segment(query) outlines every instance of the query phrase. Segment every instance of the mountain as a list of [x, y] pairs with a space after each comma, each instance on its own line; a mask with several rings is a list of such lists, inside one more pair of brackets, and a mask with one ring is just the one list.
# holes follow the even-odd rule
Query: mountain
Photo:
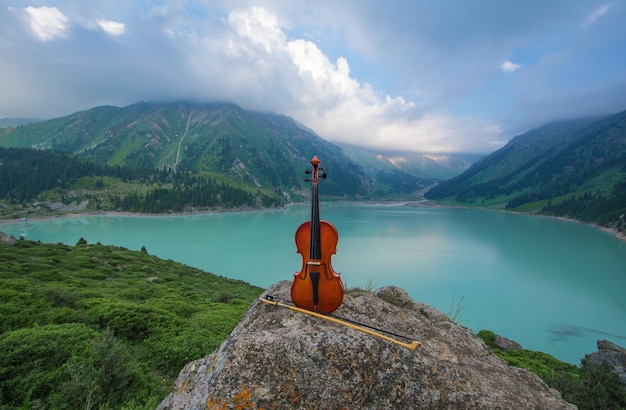
[[222, 103], [199, 104], [186, 102], [166, 103], [153, 103], [141, 102], [123, 108], [102, 106], [63, 117], [8, 130], [0, 134], [0, 145], [14, 147], [29, 147], [61, 151], [78, 154], [85, 159], [108, 165], [166, 169], [224, 174], [253, 187], [283, 187], [296, 193], [304, 188], [303, 171], [313, 155], [318, 155], [332, 171], [323, 192], [328, 195], [366, 195], [368, 183], [350, 169], [354, 165], [336, 146], [303, 129], [287, 116], [246, 111], [232, 104]]
[[342, 143], [337, 143], [350, 158], [364, 167], [375, 170], [398, 170], [428, 180], [436, 179], [445, 180], [458, 175], [468, 169], [471, 165], [486, 154], [468, 154], [462, 153], [442, 154], [424, 153], [408, 151], [375, 149]]
[[592, 118], [555, 122], [516, 137], [504, 147], [478, 161], [462, 174], [443, 182], [426, 192], [425, 197], [429, 199], [525, 211], [540, 211], [546, 213], [565, 216], [606, 225], [616, 224], [624, 227], [623, 216], [626, 212], [626, 111], [602, 118]]
[[16, 118], [8, 117], [6, 118], [0, 118], [0, 128], [9, 127], [16, 127], [28, 124], [37, 122], [42, 121], [41, 119], [21, 118]]
[[284, 115], [248, 111], [229, 103], [195, 103], [182, 101], [173, 103], [141, 102], [124, 107], [100, 106], [63, 117], [12, 128], [0, 129], [0, 146], [33, 148], [68, 152], [103, 165], [166, 169], [225, 175], [248, 186], [283, 190], [296, 195], [305, 193], [304, 171], [313, 155], [318, 155], [328, 170], [328, 177], [319, 193], [324, 196], [361, 198], [413, 193], [431, 185], [436, 180], [451, 173], [434, 168], [432, 174], [417, 163], [410, 167], [378, 167], [370, 169], [357, 163], [339, 146], [322, 139], [312, 131]]

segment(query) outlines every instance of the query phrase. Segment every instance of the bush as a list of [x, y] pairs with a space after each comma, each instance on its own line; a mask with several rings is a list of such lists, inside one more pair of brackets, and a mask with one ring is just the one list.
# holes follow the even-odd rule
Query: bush
[[525, 350], [500, 350], [494, 348], [495, 333], [487, 330], [482, 330], [477, 334], [496, 355], [512, 366], [526, 369], [536, 374], [549, 386], [559, 391], [564, 399], [576, 405], [580, 409], [619, 409], [626, 408], [626, 385], [612, 369], [606, 365], [600, 366], [590, 366], [584, 358], [580, 367], [560, 361], [547, 353]]
[[73, 324], [52, 325], [21, 329], [4, 333], [0, 337], [0, 349], [3, 353], [0, 357], [0, 393], [4, 403], [21, 403], [25, 401], [46, 399], [56, 386], [61, 385], [67, 378], [66, 364], [73, 357], [85, 357], [96, 333], [85, 325], [72, 323]]
[[154, 379], [149, 376], [148, 368], [137, 361], [131, 354], [125, 344], [116, 338], [111, 330], [106, 329], [95, 339], [90, 348], [90, 354], [89, 359], [73, 358], [66, 367], [68, 380], [61, 385], [57, 392], [50, 397], [51, 407], [58, 409], [74, 409], [78, 408], [95, 409], [106, 407], [117, 408], [130, 401], [136, 403], [139, 397], [148, 398], [159, 391]]
[[62, 324], [23, 329], [5, 333], [0, 336], [0, 350], [4, 353], [0, 357], [0, 408], [23, 407], [38, 407], [60, 409], [97, 409], [104, 405], [119, 409], [126, 402], [143, 398], [147, 401], [152, 397], [158, 397], [162, 394], [147, 366], [140, 364], [132, 355], [124, 343], [118, 340], [110, 330], [98, 333], [81, 324]]
[[139, 252], [100, 244], [75, 246], [52, 244], [23, 240], [12, 246], [0, 246], [0, 409], [6, 410], [18, 408], [155, 409], [166, 395], [180, 369], [188, 362], [209, 354], [228, 336], [252, 301], [263, 289]]
[[575, 404], [581, 409], [622, 409], [626, 408], [626, 385], [613, 370], [613, 369], [606, 365], [590, 365], [584, 358], [581, 363], [581, 375], [580, 379], [573, 383], [569, 379], [560, 385], [556, 384], [553, 387], [561, 391], [565, 399]]
[[478, 337], [482, 339], [487, 346], [492, 350], [495, 346], [495, 336], [496, 336], [494, 332], [487, 330], [482, 330], [477, 333]]
[[227, 303], [231, 301], [232, 299], [236, 298], [236, 296], [230, 292], [224, 291], [223, 291], [219, 293], [214, 297], [214, 301], [220, 303]]
[[139, 304], [117, 301], [109, 301], [99, 300], [91, 305], [88, 314], [90, 322], [102, 329], [109, 328], [113, 330], [116, 334], [131, 341], [142, 341], [149, 337], [152, 333], [161, 328], [176, 327], [179, 321], [177, 317], [168, 311], [155, 307], [143, 304]]
[[581, 373], [580, 368], [572, 364], [561, 361], [546, 353], [527, 350], [498, 350], [493, 350], [496, 355], [503, 359], [511, 366], [527, 369], [536, 374], [547, 384], [551, 386], [555, 380], [563, 377], [575, 380], [581, 378]]

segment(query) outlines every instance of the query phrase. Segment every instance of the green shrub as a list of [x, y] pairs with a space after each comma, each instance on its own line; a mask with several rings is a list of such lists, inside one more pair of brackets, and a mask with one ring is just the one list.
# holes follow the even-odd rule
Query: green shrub
[[126, 339], [133, 341], [142, 341], [158, 329], [162, 328], [175, 327], [178, 325], [179, 319], [171, 313], [165, 310], [153, 306], [120, 301], [98, 300], [91, 300], [91, 305], [87, 313], [90, 322], [101, 329], [110, 328], [118, 335]]
[[221, 303], [227, 303], [229, 302], [236, 297], [235, 295], [229, 292], [225, 291], [222, 291], [216, 295], [213, 300], [216, 302]]
[[71, 360], [66, 367], [68, 378], [50, 398], [51, 403], [53, 408], [62, 409], [90, 408], [97, 409], [104, 407], [118, 408], [128, 401], [136, 402], [140, 397], [148, 398], [159, 390], [153, 378], [149, 377], [149, 369], [136, 360], [124, 343], [116, 338], [111, 330], [105, 329], [94, 341], [90, 347], [90, 355], [87, 360], [80, 358]]
[[491, 331], [487, 330], [482, 330], [477, 333], [478, 337], [482, 339], [487, 346], [492, 349], [495, 347], [495, 333]]
[[85, 325], [72, 323], [70, 324], [52, 325], [21, 329], [3, 333], [0, 338], [0, 391], [5, 404], [12, 403], [20, 403], [25, 400], [45, 399], [53, 390], [57, 386], [61, 385], [67, 376], [65, 365], [74, 357], [85, 357], [96, 333]]
[[171, 261], [163, 260], [145, 253], [100, 244], [74, 247], [61, 244], [48, 244], [24, 240], [13, 246], [0, 246], [0, 409], [28, 408], [135, 409], [154, 409], [166, 395], [180, 369], [188, 362], [209, 354], [227, 337], [251, 303], [263, 291], [244, 282], [221, 277]]
[[53, 286], [43, 289], [41, 292], [45, 300], [49, 303], [54, 307], [75, 307], [77, 303], [80, 299], [80, 297], [77, 293], [60, 286]]
[[581, 363], [581, 376], [577, 383], [567, 379], [564, 384], [551, 386], [561, 391], [565, 399], [575, 404], [581, 409], [626, 409], [626, 385], [610, 367], [606, 365], [590, 365], [584, 358]]
[[626, 408], [626, 385], [609, 366], [592, 366], [583, 358], [580, 367], [561, 361], [546, 353], [526, 350], [500, 350], [494, 348], [495, 333], [487, 330], [482, 330], [477, 334], [492, 350], [492, 352], [512, 366], [526, 369], [536, 374], [549, 386], [559, 391], [564, 399], [576, 405], [580, 409], [619, 409]]
[[551, 385], [555, 379], [564, 376], [568, 378], [575, 379], [580, 378], [580, 368], [572, 364], [561, 361], [546, 353], [527, 350], [498, 350], [493, 350], [496, 355], [503, 359], [511, 366], [523, 368], [531, 371], [539, 376], [546, 384]]

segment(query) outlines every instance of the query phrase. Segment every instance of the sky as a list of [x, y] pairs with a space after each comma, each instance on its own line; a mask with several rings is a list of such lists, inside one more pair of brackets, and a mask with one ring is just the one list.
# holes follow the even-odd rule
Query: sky
[[491, 153], [515, 136], [552, 121], [598, 115], [608, 115], [626, 110], [626, 1], [620, 0], [267, 0], [0, 0], [0, 117], [55, 118], [102, 105], [126, 106], [139, 101], [228, 101], [247, 109], [286, 114], [328, 140], [383, 149], [438, 153]]

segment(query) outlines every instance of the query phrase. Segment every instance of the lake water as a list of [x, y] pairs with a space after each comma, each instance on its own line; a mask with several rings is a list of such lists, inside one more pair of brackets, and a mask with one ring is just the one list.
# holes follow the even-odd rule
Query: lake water
[[[334, 270], [340, 273], [346, 287], [377, 287], [393, 285], [406, 289], [414, 300], [424, 302], [448, 314], [459, 301], [464, 311], [457, 321], [475, 331], [487, 329], [519, 342], [524, 348], [547, 352], [562, 360], [578, 364], [583, 356], [596, 350], [596, 339], [606, 339], [626, 347], [626, 244], [607, 233], [582, 224], [554, 219], [501, 212], [464, 209], [324, 203], [321, 207], [321, 216], [335, 225], [339, 233], [338, 253], [331, 258]], [[295, 247], [294, 234], [298, 226], [310, 217], [309, 206], [293, 206], [284, 210], [155, 217], [91, 216], [52, 219], [0, 225], [0, 230], [16, 237], [25, 232], [28, 239], [73, 245], [82, 237], [90, 243], [98, 242], [138, 250], [144, 245], [149, 253], [220, 275], [243, 280], [264, 288], [280, 280], [292, 280], [294, 274], [301, 266], [302, 260]]]

